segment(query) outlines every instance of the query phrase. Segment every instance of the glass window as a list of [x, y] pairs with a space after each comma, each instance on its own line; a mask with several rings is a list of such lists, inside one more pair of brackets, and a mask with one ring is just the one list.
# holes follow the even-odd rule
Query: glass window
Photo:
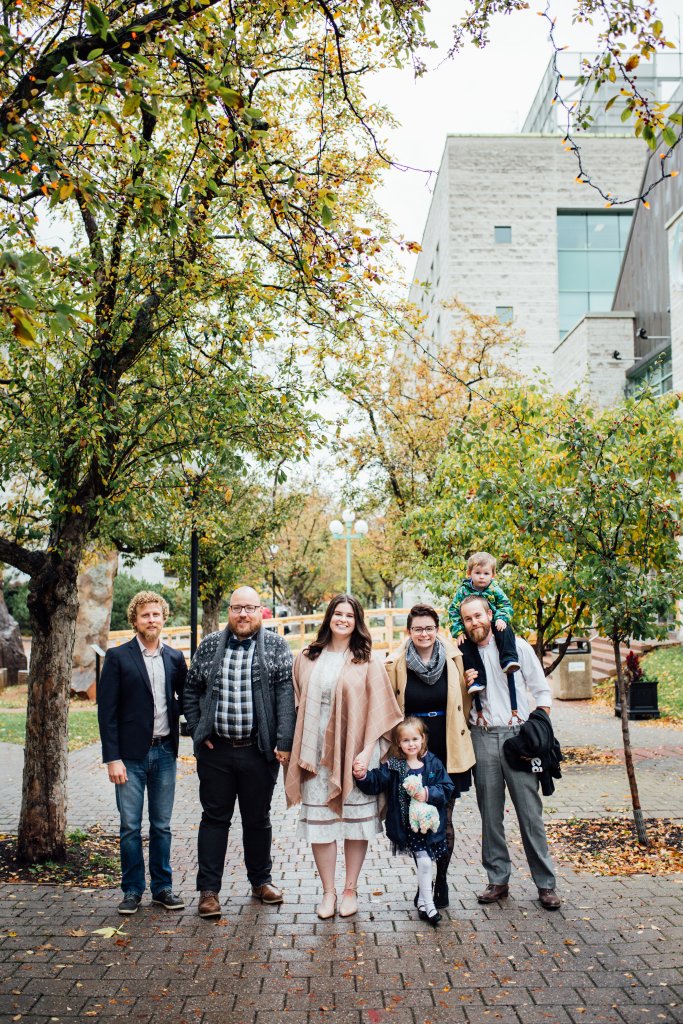
[[620, 246], [619, 231], [619, 222], [621, 218], [617, 215], [601, 214], [587, 214], [587, 241], [589, 249], [600, 249], [619, 250]]
[[589, 295], [589, 310], [592, 312], [611, 312], [613, 301], [613, 292], [591, 292]]
[[496, 244], [508, 244], [512, 242], [512, 230], [511, 226], [494, 226], [494, 240]]
[[559, 251], [558, 256], [559, 278], [562, 291], [588, 291], [588, 260], [586, 252], [578, 251]]
[[586, 218], [584, 214], [560, 214], [558, 217], [558, 249], [584, 249], [587, 247], [586, 240]]
[[558, 244], [558, 278], [560, 337], [564, 336], [587, 311], [606, 312], [612, 309], [614, 291], [618, 278], [632, 211], [604, 211], [606, 212], [558, 213], [557, 222]]
[[512, 322], [513, 318], [513, 307], [509, 306], [496, 306], [496, 316], [501, 323], [506, 324]]
[[663, 394], [672, 390], [672, 362], [670, 354], [664, 354], [652, 363], [638, 376], [630, 380], [627, 386], [627, 393], [632, 394], [644, 385], [648, 385], [658, 394]]
[[609, 292], [613, 294], [617, 282], [622, 256], [620, 250], [609, 252], [588, 252], [589, 290], [594, 291]]
[[584, 314], [587, 310], [588, 306], [589, 296], [587, 292], [561, 292], [559, 296], [559, 324], [562, 337], [570, 330], [574, 327], [577, 322]]
[[623, 213], [618, 216], [618, 220], [620, 228], [620, 247], [623, 251], [625, 249], [630, 231], [632, 219], [630, 212], [627, 214]]

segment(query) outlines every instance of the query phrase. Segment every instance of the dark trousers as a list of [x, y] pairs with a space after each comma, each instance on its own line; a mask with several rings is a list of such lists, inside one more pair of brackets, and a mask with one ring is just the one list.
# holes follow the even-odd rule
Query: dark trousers
[[202, 744], [197, 756], [197, 768], [202, 815], [198, 835], [198, 861], [197, 890], [220, 892], [229, 832], [236, 800], [238, 801], [242, 824], [244, 859], [249, 881], [255, 887], [271, 881], [271, 849], [272, 831], [270, 817], [271, 800], [279, 769], [278, 761], [267, 762], [255, 742], [251, 746], [235, 747], [219, 737], [212, 737], [213, 750]]
[[[515, 634], [511, 626], [507, 625], [504, 631], [498, 631], [494, 624], [492, 624], [492, 632], [499, 653], [500, 663], [503, 670], [512, 662], [519, 662], [519, 657], [517, 652]], [[463, 670], [474, 669], [478, 672], [477, 681], [486, 685], [486, 674], [484, 664], [479, 651], [478, 645], [467, 637], [459, 647], [463, 658]]]

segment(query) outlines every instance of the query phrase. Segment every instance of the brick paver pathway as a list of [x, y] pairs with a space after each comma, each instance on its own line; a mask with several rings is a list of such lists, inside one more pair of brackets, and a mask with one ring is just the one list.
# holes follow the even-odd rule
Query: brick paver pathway
[[[309, 849], [293, 836], [297, 812], [286, 812], [280, 787], [274, 811], [274, 880], [286, 888], [286, 903], [266, 908], [250, 898], [240, 856], [239, 826], [231, 837], [223, 894], [225, 914], [217, 923], [198, 919], [194, 886], [196, 829], [199, 813], [192, 761], [180, 761], [173, 852], [176, 884], [189, 902], [185, 913], [172, 914], [147, 904], [136, 916], [124, 920], [114, 913], [119, 891], [90, 891], [47, 886], [9, 885], [0, 886], [0, 1021], [46, 1022], [119, 1021], [201, 1024], [445, 1024], [499, 1022], [506, 1024], [633, 1024], [652, 1021], [683, 1022], [683, 876], [612, 878], [579, 875], [560, 864], [558, 881], [565, 903], [557, 914], [539, 908], [511, 813], [509, 830], [515, 865], [511, 898], [501, 906], [479, 907], [473, 893], [485, 883], [479, 860], [478, 814], [471, 793], [460, 800], [457, 854], [451, 869], [452, 904], [436, 932], [417, 920], [412, 903], [416, 878], [408, 860], [392, 857], [384, 838], [373, 843], [362, 879], [359, 913], [355, 919], [320, 922], [313, 913], [318, 891]], [[634, 723], [634, 745], [650, 754], [637, 768], [646, 813], [683, 818], [683, 731]], [[549, 816], [617, 813], [628, 788], [622, 767], [570, 767], [545, 806]], [[94, 747], [72, 755], [70, 824], [117, 826], [113, 795]], [[613, 749], [620, 743], [619, 721], [585, 704], [555, 704], [555, 726], [564, 744]], [[22, 750], [2, 745], [5, 784], [0, 795], [0, 829], [16, 829]], [[95, 936], [94, 929], [121, 925], [125, 934], [112, 938]]]

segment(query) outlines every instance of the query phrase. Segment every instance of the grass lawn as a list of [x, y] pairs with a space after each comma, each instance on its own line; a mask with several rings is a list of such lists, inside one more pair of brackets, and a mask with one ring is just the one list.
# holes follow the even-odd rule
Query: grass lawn
[[[93, 705], [92, 710], [71, 710], [69, 716], [69, 751], [78, 750], [99, 740], [96, 709]], [[25, 713], [5, 712], [0, 711], [0, 742], [13, 743], [23, 746], [25, 739]]]
[[[683, 646], [665, 647], [656, 649], [642, 657], [641, 666], [647, 678], [658, 680], [658, 704], [662, 720], [673, 722], [683, 722]], [[605, 680], [594, 687], [594, 695], [612, 706], [614, 702], [614, 680]]]

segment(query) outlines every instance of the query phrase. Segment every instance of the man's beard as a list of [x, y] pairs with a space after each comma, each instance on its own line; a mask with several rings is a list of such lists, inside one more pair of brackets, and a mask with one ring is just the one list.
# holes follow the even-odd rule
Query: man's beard
[[147, 641], [151, 641], [158, 638], [161, 633], [161, 626], [151, 626], [141, 631], [143, 639]]
[[489, 626], [478, 625], [470, 627], [469, 633], [470, 639], [476, 643], [480, 643], [488, 637], [489, 630]]

